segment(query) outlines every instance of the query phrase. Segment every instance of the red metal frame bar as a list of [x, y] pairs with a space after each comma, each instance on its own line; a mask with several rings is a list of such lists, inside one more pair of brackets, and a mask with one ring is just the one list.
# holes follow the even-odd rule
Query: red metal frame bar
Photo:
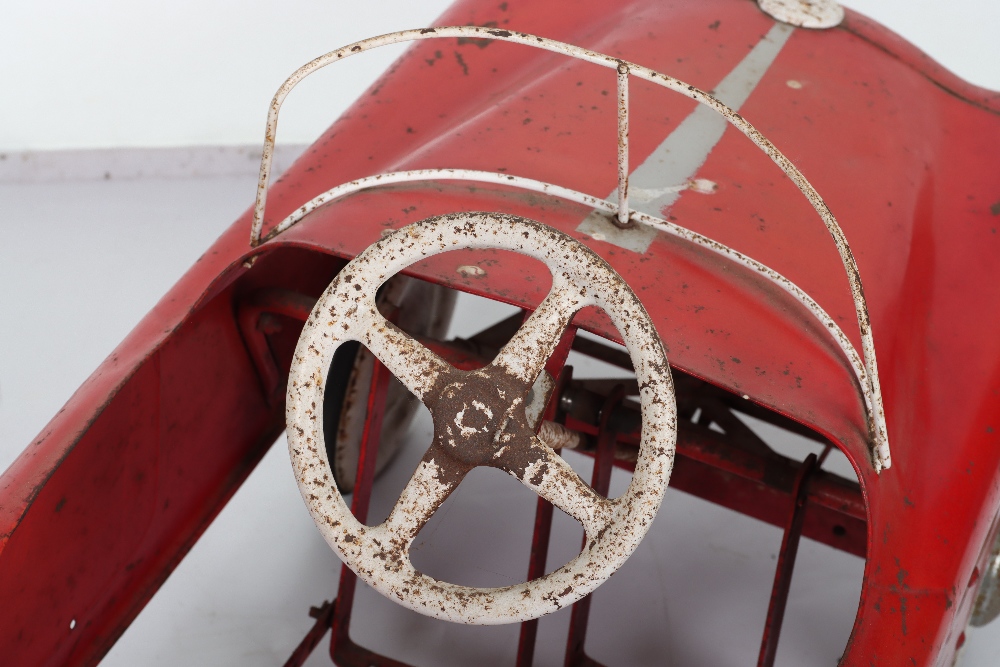
[[[780, 456], [765, 458], [750, 454], [736, 447], [723, 435], [704, 428], [682, 423], [680, 427], [675, 464], [670, 483], [671, 487], [776, 526], [784, 527], [795, 478], [801, 464]], [[857, 485], [829, 472], [817, 469], [807, 491], [807, 500], [810, 510], [806, 515], [803, 533], [806, 537], [848, 553], [864, 558], [866, 553], [867, 535], [864, 502]], [[629, 471], [633, 470], [634, 445], [619, 437], [615, 465]], [[590, 434], [596, 434], [596, 428], [568, 418], [567, 425], [571, 429]]]
[[817, 456], [811, 453], [804, 461], [796, 478], [794, 500], [783, 537], [763, 635], [758, 663], [758, 667], [772, 667], [775, 659], [778, 643], [803, 525], [807, 507], [807, 491], [811, 475], [817, 467]]
[[[330, 656], [336, 665], [369, 667], [376, 665], [383, 667], [408, 667], [407, 665], [375, 653], [356, 644], [350, 639], [350, 624], [357, 581], [356, 575], [346, 565], [342, 565], [337, 597], [332, 603], [326, 602], [319, 608], [313, 607], [309, 613], [317, 621], [297, 647], [286, 663], [284, 667], [301, 667], [326, 634], [327, 630], [331, 630]], [[366, 521], [369, 508], [387, 393], [391, 377], [387, 368], [375, 358], [371, 386], [367, 400], [365, 424], [359, 450], [357, 479], [351, 502], [352, 513], [362, 522]]]
[[[613, 426], [613, 415], [625, 397], [625, 386], [619, 383], [612, 390], [606, 399], [601, 409], [591, 486], [601, 496], [608, 497], [617, 439], [617, 433]], [[593, 660], [585, 654], [585, 642], [592, 595], [588, 595], [573, 605], [568, 635], [565, 662], [565, 667], [600, 667], [600, 663]], [[581, 548], [585, 548], [587, 538], [585, 534]]]
[[[563, 336], [553, 355], [546, 364], [546, 372], [557, 379], [553, 392], [549, 399], [543, 418], [564, 425], [566, 416], [564, 411], [560, 408], [560, 397], [572, 378], [572, 367], [564, 365], [576, 336], [576, 329], [571, 326]], [[554, 506], [543, 498], [538, 497], [527, 579], [531, 581], [544, 575], [549, 547]], [[532, 667], [538, 627], [538, 618], [521, 623], [516, 661], [517, 667]]]
[[310, 616], [316, 620], [313, 626], [299, 644], [285, 663], [283, 667], [301, 667], [312, 653], [332, 626], [333, 616], [336, 600], [332, 602], [326, 601], [319, 607], [311, 607]]
[[[539, 498], [537, 504], [531, 550], [529, 561], [528, 576], [529, 581], [544, 575], [550, 540], [554, 506], [543, 498]], [[516, 667], [532, 667], [538, 629], [538, 619], [532, 619], [521, 623], [516, 661]]]
[[[390, 376], [389, 370], [375, 358], [371, 388], [369, 392], [364, 430], [360, 446], [357, 477], [352, 499], [351, 509], [356, 518], [363, 523], [367, 520], [381, 430], [382, 418]], [[383, 658], [351, 642], [349, 635], [351, 614], [358, 577], [346, 565], [342, 565], [341, 575], [332, 620], [331, 657], [338, 665], [361, 665], [365, 667], [374, 664], [393, 664], [385, 662], [372, 663], [373, 658]]]
[[307, 319], [316, 301], [315, 298], [290, 290], [278, 288], [260, 289], [239, 303], [237, 310], [237, 319], [241, 333], [258, 373], [264, 395], [270, 403], [283, 399], [284, 391], [283, 375], [269, 346], [267, 335], [276, 331], [280, 327], [274, 320], [274, 315], [281, 315], [303, 321]]

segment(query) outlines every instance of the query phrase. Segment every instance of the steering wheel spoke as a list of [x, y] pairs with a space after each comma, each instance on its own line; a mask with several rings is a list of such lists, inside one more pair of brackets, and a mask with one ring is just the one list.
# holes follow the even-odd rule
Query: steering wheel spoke
[[453, 374], [454, 368], [436, 354], [391, 323], [379, 316], [377, 320], [365, 329], [361, 337], [364, 344], [402, 383], [406, 388], [423, 401], [428, 394], [443, 378]]
[[456, 472], [452, 466], [445, 463], [444, 455], [437, 446], [432, 445], [422, 458], [386, 520], [380, 527], [407, 547], [437, 510], [458, 486], [464, 476], [464, 472]]
[[577, 312], [583, 307], [591, 303], [585, 292], [576, 287], [564, 276], [558, 275], [554, 278], [552, 290], [502, 349], [490, 366], [503, 369], [511, 375], [528, 384], [534, 383], [557, 346], [561, 337]]
[[613, 513], [612, 503], [594, 491], [559, 454], [536, 437], [532, 436], [529, 443], [530, 463], [522, 467], [504, 466], [505, 471], [515, 477], [527, 487], [581, 523], [587, 536], [592, 539], [601, 533], [610, 523]]

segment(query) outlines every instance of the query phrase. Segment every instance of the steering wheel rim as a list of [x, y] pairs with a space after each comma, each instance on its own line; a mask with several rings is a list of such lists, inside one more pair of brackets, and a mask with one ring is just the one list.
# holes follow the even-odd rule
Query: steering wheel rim
[[[669, 483], [676, 443], [676, 409], [673, 386], [661, 340], [639, 299], [616, 272], [590, 249], [560, 231], [520, 217], [497, 213], [456, 213], [419, 221], [384, 237], [357, 256], [335, 277], [315, 306], [300, 335], [289, 374], [286, 413], [289, 452], [302, 497], [326, 542], [358, 576], [385, 596], [423, 614], [455, 622], [485, 625], [519, 622], [559, 610], [592, 592], [630, 556], [650, 526]], [[637, 373], [643, 424], [633, 481], [620, 497], [608, 500], [595, 493], [556, 452], [538, 439], [524, 412], [527, 394], [575, 313], [592, 304], [603, 309], [621, 333]], [[491, 364], [474, 372], [458, 371], [394, 326], [379, 313], [374, 300], [377, 287], [407, 266], [428, 256], [461, 248], [510, 250], [541, 260], [552, 273], [553, 289]], [[500, 468], [581, 522], [589, 540], [580, 554], [560, 568], [536, 580], [499, 588], [475, 588], [439, 581], [414, 569], [407, 552], [419, 530], [470, 470], [482, 464]], [[372, 528], [357, 521], [335, 485], [323, 438], [323, 394], [330, 362], [337, 347], [348, 340], [359, 340], [431, 410], [435, 425], [435, 437], [386, 521]]]

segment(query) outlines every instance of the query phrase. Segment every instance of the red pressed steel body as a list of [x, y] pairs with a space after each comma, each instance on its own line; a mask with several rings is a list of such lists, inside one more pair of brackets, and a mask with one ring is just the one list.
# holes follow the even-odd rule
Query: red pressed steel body
[[[247, 244], [249, 213], [235, 222], [101, 366], [0, 480], [0, 652], [18, 664], [91, 664], [100, 659], [214, 517], [283, 427], [283, 411], [264, 395], [238, 328], [233, 306], [257, 288], [279, 287], [317, 296], [341, 265], [392, 228], [453, 211], [498, 210], [535, 219], [574, 235], [607, 260], [639, 295], [657, 327], [673, 366], [803, 423], [838, 443], [855, 465], [869, 511], [867, 563], [858, 616], [842, 665], [949, 664], [975, 600], [974, 572], [1000, 506], [1000, 263], [1000, 96], [962, 83], [883, 29], [850, 12], [837, 29], [792, 32], [740, 109], [816, 186], [845, 229], [864, 281], [879, 360], [894, 465], [877, 475], [868, 460], [865, 415], [854, 374], [831, 339], [801, 306], [769, 282], [693, 244], [657, 233], [644, 253], [626, 249], [576, 230], [590, 208], [510, 188], [457, 183], [401, 184], [358, 193], [317, 210], [295, 227], [251, 252]], [[271, 188], [265, 232], [309, 199], [340, 183], [383, 172], [436, 167], [497, 170], [603, 195], [616, 187], [614, 72], [512, 44], [449, 39], [416, 44]], [[581, 1], [570, 14], [539, 3], [459, 2], [437, 23], [491, 25], [542, 35], [636, 62], [712, 91], [775, 25], [752, 1], [716, 0], [694, 3], [635, 0], [614, 5]], [[813, 296], [858, 345], [860, 341], [844, 270], [827, 233], [806, 200], [746, 137], [729, 127], [696, 173], [718, 185], [710, 195], [687, 190], [662, 214], [773, 267]], [[540, 266], [525, 257], [497, 251], [483, 277], [459, 275], [455, 266], [484, 263], [481, 252], [459, 251], [412, 266], [411, 275], [531, 309], [549, 288]], [[631, 165], [639, 164], [695, 110], [696, 102], [637, 81], [631, 91]], [[575, 323], [613, 339], [618, 336], [604, 316], [587, 311]], [[251, 269], [242, 264], [249, 254], [261, 256]]]

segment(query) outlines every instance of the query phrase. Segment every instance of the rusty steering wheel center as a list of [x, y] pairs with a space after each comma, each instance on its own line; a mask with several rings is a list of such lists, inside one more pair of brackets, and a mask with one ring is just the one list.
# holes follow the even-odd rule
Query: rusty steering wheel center
[[449, 378], [434, 400], [428, 401], [435, 427], [434, 442], [451, 458], [468, 467], [500, 464], [508, 451], [515, 447], [527, 430], [524, 412], [525, 398], [530, 389], [524, 383], [496, 369], [487, 368], [472, 372], [459, 379]]

